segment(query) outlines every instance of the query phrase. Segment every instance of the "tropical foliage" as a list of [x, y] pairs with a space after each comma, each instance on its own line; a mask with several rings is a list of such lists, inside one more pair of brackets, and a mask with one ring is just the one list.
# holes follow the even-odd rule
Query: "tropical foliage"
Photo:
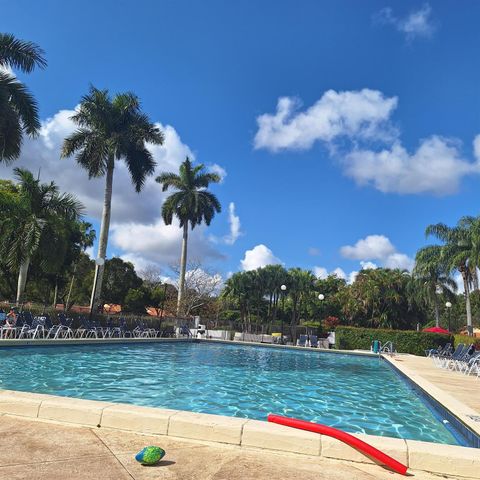
[[18, 69], [24, 73], [31, 73], [36, 67], [45, 68], [46, 62], [42, 49], [32, 42], [20, 40], [10, 34], [0, 33], [0, 162], [8, 163], [19, 157], [21, 148], [23, 135], [25, 133], [30, 136], [35, 136], [40, 128], [40, 123], [38, 115], [38, 104], [25, 85], [16, 78], [11, 69]]

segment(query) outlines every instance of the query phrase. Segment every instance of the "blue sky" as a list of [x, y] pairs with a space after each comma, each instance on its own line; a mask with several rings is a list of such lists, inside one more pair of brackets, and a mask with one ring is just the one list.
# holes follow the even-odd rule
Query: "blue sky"
[[[86, 204], [89, 216], [96, 224], [103, 192], [102, 181], [90, 182], [72, 160], [58, 160], [58, 146], [73, 127], [67, 119], [90, 84], [116, 92], [131, 90], [138, 94], [151, 119], [168, 130], [166, 147], [155, 150], [160, 171], [174, 169], [187, 153], [214, 169], [227, 172], [222, 184], [214, 187], [225, 209], [208, 230], [200, 229], [192, 237], [192, 255], [222, 274], [271, 262], [314, 269], [320, 276], [339, 268], [347, 277], [363, 265], [409, 266], [417, 248], [425, 244], [424, 226], [440, 221], [453, 223], [464, 214], [477, 214], [479, 165], [472, 143], [480, 132], [480, 71], [478, 58], [480, 3], [472, 1], [438, 1], [430, 4], [416, 1], [204, 1], [85, 1], [1, 2], [2, 30], [36, 42], [45, 49], [49, 67], [25, 78], [39, 102], [44, 128], [41, 139], [27, 142], [19, 165], [41, 170], [44, 181], [53, 177], [63, 188], [75, 191]], [[140, 268], [151, 263], [170, 265], [181, 251], [176, 227], [165, 228], [158, 219], [163, 198], [154, 182], [139, 196], [133, 193], [123, 170], [116, 171], [112, 229], [109, 252], [134, 261]], [[239, 235], [231, 231], [230, 202], [241, 225]], [[11, 169], [0, 168], [1, 175], [9, 177]]]

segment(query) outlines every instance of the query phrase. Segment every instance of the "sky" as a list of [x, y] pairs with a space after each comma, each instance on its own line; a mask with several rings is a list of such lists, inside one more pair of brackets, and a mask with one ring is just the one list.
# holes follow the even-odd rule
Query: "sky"
[[[25, 141], [21, 158], [12, 166], [0, 166], [0, 178], [11, 178], [13, 166], [23, 166], [39, 172], [43, 181], [55, 180], [62, 189], [76, 193], [85, 205], [87, 218], [99, 229], [104, 180], [91, 180], [73, 159], [59, 159], [61, 141], [76, 128], [69, 118], [91, 84], [114, 93], [132, 91], [140, 97], [145, 112], [165, 131], [165, 145], [151, 147], [158, 165], [156, 172], [175, 171], [187, 155], [222, 176], [222, 183], [211, 187], [224, 207], [209, 228], [198, 226], [191, 234], [190, 257], [226, 277], [237, 270], [247, 270], [273, 263], [310, 269], [321, 278], [332, 272], [351, 280], [359, 269], [381, 266], [411, 269], [416, 250], [428, 242], [424, 234], [426, 225], [439, 222], [453, 224], [463, 215], [478, 215], [480, 168], [480, 68], [478, 59], [480, 3], [472, 0], [431, 2], [411, 1], [245, 0], [240, 2], [165, 0], [85, 0], [81, 2], [0, 0], [1, 30], [38, 43], [45, 51], [49, 67], [27, 76], [19, 74], [39, 101], [43, 128], [38, 139]], [[116, 165], [108, 256], [119, 256], [134, 263], [139, 270], [154, 264], [166, 271], [180, 256], [181, 234], [178, 224], [164, 226], [159, 213], [165, 196], [152, 176], [140, 194], [135, 193], [123, 164]]]

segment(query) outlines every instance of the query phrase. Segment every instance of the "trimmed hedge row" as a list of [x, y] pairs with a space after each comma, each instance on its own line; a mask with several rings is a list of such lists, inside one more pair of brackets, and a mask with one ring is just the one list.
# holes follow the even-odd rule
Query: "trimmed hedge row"
[[389, 341], [393, 342], [396, 351], [400, 353], [408, 353], [416, 355], [425, 356], [425, 351], [431, 349], [436, 348], [440, 345], [443, 346], [447, 343], [454, 344], [454, 339], [453, 335], [448, 335], [424, 332], [395, 330], [348, 327], [337, 327], [335, 331], [336, 339], [336, 348], [341, 349], [350, 350], [355, 349], [370, 350], [371, 344], [373, 340], [378, 340], [383, 344]]

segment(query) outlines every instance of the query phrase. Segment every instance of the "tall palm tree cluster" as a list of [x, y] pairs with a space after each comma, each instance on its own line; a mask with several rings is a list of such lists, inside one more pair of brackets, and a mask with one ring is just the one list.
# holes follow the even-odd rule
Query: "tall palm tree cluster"
[[467, 329], [469, 334], [473, 333], [471, 298], [471, 293], [479, 290], [478, 271], [480, 264], [480, 217], [466, 216], [459, 219], [456, 226], [450, 227], [442, 223], [430, 225], [426, 228], [426, 235], [435, 238], [440, 244], [424, 247], [417, 252], [415, 271], [425, 296], [434, 304], [437, 324], [439, 319], [438, 308], [438, 294], [445, 293], [450, 296], [456, 291], [456, 283], [451, 276], [456, 272], [461, 276], [464, 293]]
[[[61, 157], [74, 157], [78, 164], [87, 171], [89, 178], [105, 177], [104, 200], [95, 273], [89, 308], [95, 309], [100, 302], [111, 215], [115, 161], [125, 161], [135, 190], [140, 192], [147, 178], [154, 174], [156, 163], [147, 145], [163, 144], [164, 135], [142, 110], [138, 97], [130, 92], [117, 94], [112, 97], [107, 90], [100, 90], [92, 86], [87, 94], [82, 98], [78, 109], [72, 117], [77, 129], [64, 140]], [[0, 214], [8, 216], [9, 222], [3, 221], [0, 227], [9, 233], [2, 236], [0, 249], [6, 254], [8, 269], [18, 269], [17, 303], [21, 301], [32, 256], [42, 241], [46, 241], [54, 222], [79, 221], [84, 207], [72, 196], [60, 193], [56, 184], [41, 184], [29, 171], [16, 169], [15, 174], [19, 183], [19, 193], [28, 221], [12, 213], [11, 196], [0, 192]], [[47, 64], [42, 49], [34, 43], [18, 39], [10, 34], [0, 34], [0, 162], [10, 163], [19, 157], [24, 134], [34, 138], [41, 128], [36, 100], [12, 72], [16, 69], [29, 74], [37, 67], [45, 68]], [[187, 257], [188, 230], [203, 222], [209, 225], [216, 213], [221, 211], [220, 201], [208, 190], [209, 183], [217, 183], [221, 180], [216, 174], [205, 172], [202, 164], [195, 167], [187, 157], [177, 173], [163, 172], [157, 179], [165, 192], [171, 187], [174, 191], [162, 206], [162, 216], [166, 224], [171, 224], [176, 216], [183, 231], [183, 239], [177, 313], [182, 313]]]

